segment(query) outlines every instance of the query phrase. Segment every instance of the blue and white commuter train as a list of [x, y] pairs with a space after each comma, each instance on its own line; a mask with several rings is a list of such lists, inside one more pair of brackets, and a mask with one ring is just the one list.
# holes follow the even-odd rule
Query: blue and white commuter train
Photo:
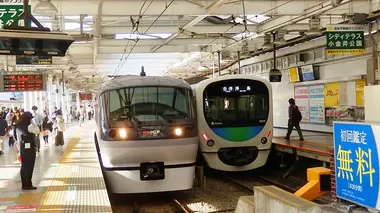
[[207, 164], [211, 168], [224, 171], [242, 171], [251, 170], [265, 165], [270, 152], [272, 142], [273, 130], [273, 115], [272, 90], [270, 82], [262, 78], [253, 76], [241, 75], [227, 75], [201, 81], [192, 88], [195, 92], [197, 111], [199, 142], [200, 153]]
[[94, 136], [102, 168], [109, 186], [112, 193], [120, 194], [129, 193], [139, 193], [184, 190], [192, 188], [198, 147], [198, 132], [195, 113], [190, 85], [182, 80], [165, 77], [131, 76], [121, 76], [113, 79], [106, 83], [100, 90], [97, 97], [96, 118], [97, 125], [96, 132]]

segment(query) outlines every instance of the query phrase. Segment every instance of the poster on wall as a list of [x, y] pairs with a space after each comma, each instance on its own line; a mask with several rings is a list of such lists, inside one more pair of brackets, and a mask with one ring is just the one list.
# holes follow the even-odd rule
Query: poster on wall
[[308, 122], [310, 121], [309, 117], [309, 87], [305, 86], [303, 87], [295, 87], [295, 91], [294, 94], [296, 105], [298, 106], [300, 113], [301, 111], [302, 117], [303, 117], [302, 122]]
[[333, 107], [340, 106], [340, 99], [339, 95], [340, 89], [340, 84], [338, 83], [327, 83], [329, 84], [325, 84], [324, 95], [325, 93], [325, 107]]
[[299, 70], [298, 72], [298, 67], [293, 67], [288, 69], [289, 77], [289, 82], [292, 83], [298, 82], [300, 81]]
[[315, 86], [310, 86], [309, 89], [309, 94], [310, 114], [310, 123], [324, 124], [325, 122], [325, 108], [324, 103], [325, 105], [324, 94], [324, 85], [317, 85]]
[[355, 85], [356, 83], [355, 87], [356, 91], [356, 106], [364, 106], [364, 88], [366, 84], [365, 80], [361, 79], [362, 80], [356, 80]]

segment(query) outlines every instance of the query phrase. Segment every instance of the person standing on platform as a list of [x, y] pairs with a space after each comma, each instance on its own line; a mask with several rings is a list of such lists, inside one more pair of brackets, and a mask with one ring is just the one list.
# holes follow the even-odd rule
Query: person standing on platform
[[57, 113], [57, 122], [58, 132], [55, 139], [55, 146], [63, 146], [64, 144], [64, 140], [63, 131], [65, 131], [65, 125], [61, 110], [58, 110]]
[[16, 130], [18, 128], [21, 117], [20, 111], [16, 110], [18, 111], [15, 111], [15, 113], [12, 119], [13, 134], [14, 140], [15, 141], [17, 141], [17, 137]]
[[42, 124], [43, 138], [46, 146], [47, 145], [49, 144], [49, 131], [52, 132], [53, 130], [53, 126], [52, 128], [53, 123], [49, 119], [48, 113], [45, 110], [45, 115], [43, 116], [45, 116]]
[[37, 188], [33, 186], [32, 181], [33, 172], [35, 163], [36, 155], [36, 150], [35, 152], [36, 147], [35, 140], [36, 136], [35, 135], [40, 133], [40, 129], [33, 122], [33, 116], [31, 112], [25, 111], [21, 117], [19, 125], [16, 131], [17, 137], [17, 147], [19, 154], [21, 157], [21, 168], [20, 173], [22, 184], [22, 190], [36, 190]]
[[[37, 125], [40, 130], [41, 130], [41, 125], [42, 127], [43, 120], [42, 116], [37, 112], [38, 108], [35, 106], [32, 107], [33, 112], [34, 120], [33, 120], [36, 125]], [[40, 151], [40, 133], [36, 135], [36, 150], [39, 154]]]
[[84, 106], [80, 106], [79, 113], [79, 126], [82, 126], [80, 125], [84, 122], [85, 116], [85, 111], [83, 107]]
[[302, 132], [300, 127], [300, 123], [302, 119], [302, 115], [298, 108], [299, 107], [295, 104], [295, 100], [292, 98], [290, 98], [288, 102], [290, 103], [288, 110], [289, 117], [288, 124], [288, 130], [285, 138], [286, 140], [290, 140], [290, 136], [292, 132], [294, 127], [295, 127], [297, 131], [301, 141], [303, 141], [304, 140]]
[[7, 122], [4, 118], [4, 111], [0, 113], [0, 154], [1, 156], [4, 152], [4, 140], [7, 130], [8, 126]]

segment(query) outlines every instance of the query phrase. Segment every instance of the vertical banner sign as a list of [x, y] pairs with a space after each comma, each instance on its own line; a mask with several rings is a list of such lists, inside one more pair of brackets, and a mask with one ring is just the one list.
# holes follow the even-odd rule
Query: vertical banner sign
[[288, 71], [289, 75], [289, 81], [290, 83], [299, 82], [300, 80], [298, 69], [298, 67], [292, 67], [291, 69], [290, 67]]
[[302, 117], [302, 122], [308, 122], [310, 121], [309, 117], [309, 87], [305, 86], [306, 87], [295, 87], [294, 95], [296, 104], [298, 106], [299, 110], [301, 112], [303, 119]]
[[380, 124], [374, 124], [347, 122], [334, 122], [333, 132], [334, 134], [334, 152], [335, 166], [336, 188], [336, 193], [339, 198], [350, 201], [359, 205], [380, 210], [379, 187], [379, 156], [378, 151], [380, 148]]
[[340, 106], [340, 100], [339, 96], [340, 88], [340, 84], [338, 83], [327, 83], [329, 84], [325, 84], [325, 91], [324, 89], [325, 97], [325, 107], [331, 107]]
[[[10, 3], [10, 1], [6, 2], [0, 1], [0, 28], [3, 29], [5, 25], [6, 26], [10, 26], [22, 13], [24, 9], [23, 8], [23, 0], [16, 0]], [[24, 24], [23, 20], [20, 20], [19, 24], [18, 22], [18, 26], [23, 26]], [[31, 10], [30, 1], [29, 2], [29, 10]]]
[[363, 54], [365, 50], [364, 45], [364, 25], [329, 25], [325, 28], [327, 29], [326, 36], [326, 51], [328, 55], [334, 55], [355, 54]]
[[358, 80], [355, 82], [356, 86], [356, 105], [359, 106], [364, 106], [364, 88], [366, 84], [365, 80], [361, 79], [362, 80]]
[[309, 89], [309, 96], [310, 114], [310, 123], [325, 124], [325, 111], [324, 92], [324, 85], [318, 85], [314, 86], [310, 86]]

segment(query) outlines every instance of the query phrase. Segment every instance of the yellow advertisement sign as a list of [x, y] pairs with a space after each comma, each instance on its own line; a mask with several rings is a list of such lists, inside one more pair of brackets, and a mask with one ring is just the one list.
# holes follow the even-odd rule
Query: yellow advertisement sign
[[300, 80], [298, 69], [297, 67], [291, 67], [293, 68], [289, 68], [288, 73], [289, 71], [289, 81], [290, 83], [299, 82]]
[[362, 79], [360, 80], [356, 80], [356, 105], [359, 106], [364, 106], [364, 88], [366, 84], [366, 81]]
[[339, 106], [340, 104], [340, 99], [339, 95], [340, 91], [340, 84], [338, 83], [327, 83], [329, 84], [325, 84], [325, 91], [324, 89], [325, 97], [325, 107], [332, 107]]

